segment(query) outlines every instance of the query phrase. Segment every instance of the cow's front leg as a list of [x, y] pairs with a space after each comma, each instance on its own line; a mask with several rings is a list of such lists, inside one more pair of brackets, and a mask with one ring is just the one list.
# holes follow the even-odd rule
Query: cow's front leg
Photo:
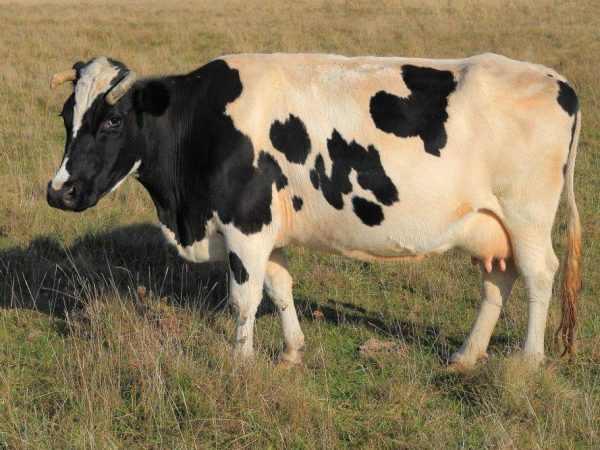
[[304, 336], [301, 330], [293, 300], [292, 289], [293, 281], [288, 268], [286, 257], [282, 249], [274, 249], [269, 258], [264, 286], [267, 293], [279, 310], [284, 338], [285, 348], [284, 352], [280, 356], [279, 367], [284, 368], [296, 366], [302, 364], [302, 357], [300, 351], [304, 345]]
[[236, 230], [225, 234], [225, 238], [227, 243], [230, 272], [230, 296], [229, 300], [234, 310], [236, 321], [236, 334], [233, 349], [234, 356], [248, 357], [253, 355], [253, 334], [256, 311], [262, 299], [263, 286], [268, 258], [272, 248], [271, 242], [267, 239], [261, 239], [258, 235], [246, 236]]

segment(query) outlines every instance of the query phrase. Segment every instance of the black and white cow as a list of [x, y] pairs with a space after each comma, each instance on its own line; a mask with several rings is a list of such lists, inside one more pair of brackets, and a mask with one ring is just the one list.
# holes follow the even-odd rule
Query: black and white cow
[[238, 318], [234, 353], [252, 355], [255, 314], [265, 289], [280, 310], [286, 348], [281, 360], [289, 364], [298, 364], [304, 340], [293, 303], [292, 282], [283, 251], [284, 245], [293, 244], [356, 258], [390, 260], [423, 256], [457, 247], [472, 256], [482, 269], [483, 287], [479, 314], [464, 344], [450, 361], [458, 367], [471, 366], [485, 354], [494, 326], [519, 274], [528, 291], [529, 315], [523, 355], [538, 363], [544, 356], [544, 335], [554, 276], [559, 264], [551, 243], [551, 230], [565, 181], [570, 212], [564, 283], [562, 337], [568, 351], [572, 350], [576, 324], [576, 304], [581, 282], [581, 232], [573, 191], [574, 164], [581, 119], [577, 96], [562, 76], [545, 67], [489, 54], [458, 60], [442, 60], [366, 57], [354, 58], [326, 55], [247, 54], [221, 57], [188, 74], [140, 80], [122, 63], [100, 56], [54, 76], [53, 87], [72, 80], [74, 91], [61, 110], [66, 130], [66, 147], [61, 167], [48, 186], [48, 203], [59, 208], [80, 212], [94, 205], [106, 194], [116, 189], [128, 175], [134, 175], [152, 196], [165, 237], [185, 259], [195, 262], [228, 260], [231, 273], [230, 299]]

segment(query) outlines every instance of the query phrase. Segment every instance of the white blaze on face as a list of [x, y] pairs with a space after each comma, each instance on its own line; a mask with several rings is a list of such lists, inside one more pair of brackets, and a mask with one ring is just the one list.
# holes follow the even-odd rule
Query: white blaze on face
[[64, 184], [68, 179], [70, 175], [67, 170], [66, 165], [68, 160], [67, 156], [63, 161], [61, 166], [51, 181], [51, 188], [57, 191], [61, 189]]
[[90, 107], [96, 98], [105, 93], [112, 87], [110, 83], [119, 73], [119, 68], [110, 63], [105, 57], [98, 57], [91, 63], [81, 70], [75, 88], [75, 100], [72, 129], [73, 139], [81, 126], [84, 114]]
[[[119, 68], [110, 63], [105, 57], [99, 57], [80, 71], [80, 76], [75, 87], [75, 102], [73, 115], [72, 132], [73, 139], [81, 126], [84, 115], [97, 97], [105, 93], [111, 88], [110, 82], [119, 74]], [[66, 169], [66, 165], [69, 158], [65, 157], [61, 166], [54, 177], [51, 182], [51, 187], [55, 190], [60, 190], [68, 179], [70, 175]], [[139, 166], [139, 161], [137, 164], [132, 171], [136, 171]]]

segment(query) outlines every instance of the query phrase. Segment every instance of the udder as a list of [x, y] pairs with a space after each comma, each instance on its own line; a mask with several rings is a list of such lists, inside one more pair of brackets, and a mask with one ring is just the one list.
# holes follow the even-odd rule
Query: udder
[[460, 249], [471, 255], [474, 264], [481, 261], [487, 271], [491, 273], [493, 266], [494, 259], [498, 261], [499, 268], [503, 271], [506, 269], [506, 261], [512, 257], [510, 238], [505, 228], [496, 215], [491, 212], [483, 210], [472, 213], [465, 217], [458, 235], [455, 246]]

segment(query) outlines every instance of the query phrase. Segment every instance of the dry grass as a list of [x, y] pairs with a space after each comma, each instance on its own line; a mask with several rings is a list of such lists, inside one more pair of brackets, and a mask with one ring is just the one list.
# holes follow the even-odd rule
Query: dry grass
[[[0, 187], [0, 314], [0, 446], [11, 448], [120, 447], [390, 447], [592, 448], [600, 446], [600, 309], [599, 298], [600, 216], [600, 79], [600, 4], [596, 1], [514, 1], [248, 2], [81, 2], [28, 0], [3, 4], [0, 10], [0, 97], [4, 100], [0, 117]], [[417, 264], [394, 265], [364, 264], [293, 248], [288, 249], [296, 281], [295, 292], [307, 338], [306, 366], [299, 371], [277, 372], [270, 361], [280, 349], [280, 326], [267, 301], [257, 322], [258, 359], [239, 367], [228, 356], [233, 323], [223, 303], [226, 294], [224, 267], [186, 265], [162, 246], [149, 196], [133, 181], [92, 210], [76, 216], [48, 208], [44, 191], [62, 156], [63, 130], [58, 114], [67, 93], [48, 90], [50, 74], [101, 53], [124, 61], [142, 75], [189, 71], [219, 54], [274, 51], [458, 57], [490, 51], [551, 66], [567, 76], [580, 94], [584, 120], [576, 173], [576, 191], [583, 223], [585, 272], [579, 354], [572, 364], [556, 359], [557, 351], [549, 342], [549, 364], [533, 372], [508, 354], [517, 349], [525, 327], [523, 290], [517, 289], [493, 337], [490, 360], [468, 374], [446, 374], [441, 363], [459, 346], [475, 314], [479, 278], [465, 257], [455, 254]], [[356, 345], [370, 338], [401, 341], [403, 351], [360, 357]], [[565, 231], [562, 207], [555, 232], [556, 251], [562, 255]], [[557, 327], [558, 302], [553, 302], [549, 328]], [[147, 287], [145, 296], [135, 292], [140, 285]], [[313, 319], [315, 309], [323, 313], [323, 319]]]

